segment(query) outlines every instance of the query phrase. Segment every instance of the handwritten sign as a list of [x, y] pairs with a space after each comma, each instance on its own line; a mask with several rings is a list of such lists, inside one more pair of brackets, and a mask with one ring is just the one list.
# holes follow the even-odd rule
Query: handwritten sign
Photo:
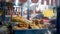
[[44, 10], [43, 13], [45, 17], [53, 17], [54, 16], [53, 9], [48, 9], [50, 10]]

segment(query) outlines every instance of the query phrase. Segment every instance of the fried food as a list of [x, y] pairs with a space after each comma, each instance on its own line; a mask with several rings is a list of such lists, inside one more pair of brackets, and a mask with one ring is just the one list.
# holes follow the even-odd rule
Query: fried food
[[27, 29], [29, 28], [22, 27], [14, 26], [13, 29], [16, 30], [20, 30]]
[[30, 27], [33, 29], [39, 29], [39, 28], [35, 23], [31, 23], [33, 24], [30, 24]]
[[40, 24], [40, 21], [42, 21], [38, 19], [30, 21], [26, 19], [25, 19], [22, 17], [18, 15], [17, 17], [13, 17], [12, 20], [13, 21], [17, 22], [16, 21], [18, 22], [18, 25], [13, 27], [13, 29], [18, 29], [16, 30], [23, 29], [29, 29], [30, 26], [32, 29], [38, 29], [43, 28], [47, 28], [47, 26], [43, 24]]
[[47, 28], [47, 26], [43, 24], [38, 24], [39, 28]]

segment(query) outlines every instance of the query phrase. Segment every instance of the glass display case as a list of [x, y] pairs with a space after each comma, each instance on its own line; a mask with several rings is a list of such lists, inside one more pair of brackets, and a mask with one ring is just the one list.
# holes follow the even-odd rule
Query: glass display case
[[[53, 4], [52, 5], [53, 1], [51, 0], [24, 0], [25, 1], [19, 0], [14, 0], [16, 1], [12, 0], [11, 4], [12, 2], [11, 6], [10, 4], [6, 4], [9, 6], [4, 6], [6, 10], [5, 13], [5, 22], [8, 22], [5, 24], [8, 24], [9, 23], [11, 27], [12, 25], [12, 30], [14, 34], [21, 34], [19, 33], [24, 34], [24, 33], [26, 34], [30, 33], [28, 34], [37, 34], [38, 33], [39, 34], [51, 33], [52, 29], [56, 29], [56, 21], [55, 23], [56, 17], [56, 9], [53, 8], [57, 6], [57, 4], [55, 4], [58, 2], [54, 1], [55, 2], [57, 2]], [[49, 1], [50, 1], [52, 2], [50, 3]], [[10, 22], [11, 22], [11, 23], [10, 24]], [[43, 33], [43, 32], [44, 32], [45, 33]]]

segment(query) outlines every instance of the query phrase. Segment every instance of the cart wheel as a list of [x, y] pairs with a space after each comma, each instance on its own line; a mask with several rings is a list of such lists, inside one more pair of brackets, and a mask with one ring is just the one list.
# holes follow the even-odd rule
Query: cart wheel
[[45, 34], [52, 34], [51, 31], [48, 30]]

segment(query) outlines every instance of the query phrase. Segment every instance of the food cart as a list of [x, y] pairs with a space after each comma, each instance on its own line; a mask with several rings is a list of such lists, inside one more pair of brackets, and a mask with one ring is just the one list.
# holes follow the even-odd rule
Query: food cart
[[[18, 4], [15, 4], [15, 1], [12, 3], [13, 5], [12, 7], [9, 8], [8, 6], [9, 10], [7, 10], [7, 14], [6, 15], [7, 15], [7, 18], [5, 18], [7, 22], [10, 22], [10, 26], [12, 26], [12, 30], [14, 34], [46, 34], [49, 29], [48, 29], [48, 27], [45, 27], [45, 26], [43, 28], [40, 27], [40, 28], [38, 26], [36, 26], [36, 24], [34, 26], [36, 26], [35, 28], [37, 29], [34, 29], [34, 27], [32, 27], [32, 29], [25, 29], [26, 25], [24, 27], [22, 26], [23, 28], [19, 29], [20, 26], [21, 26], [21, 23], [25, 24], [25, 22], [26, 22], [30, 24], [28, 26], [31, 24], [29, 23], [29, 21], [33, 21], [34, 20], [33, 18], [34, 18], [34, 16], [38, 15], [40, 13], [40, 11], [43, 12], [43, 10], [44, 9], [43, 6], [41, 5], [41, 7], [37, 7], [40, 6], [40, 4], [37, 4], [38, 0], [35, 1], [34, 0], [32, 1], [33, 3], [31, 4], [31, 2], [29, 0], [27, 0], [27, 3], [26, 0], [23, 1], [22, 0], [19, 0], [20, 1]], [[17, 29], [14, 29], [14, 26], [16, 26], [17, 23], [18, 21], [19, 27], [17, 26]], [[40, 8], [42, 8], [42, 10], [40, 10]], [[45, 9], [48, 9], [45, 7]], [[30, 20], [31, 17], [32, 19]], [[33, 7], [31, 7], [33, 5]], [[8, 13], [8, 11], [10, 12]], [[24, 13], [26, 11], [26, 13]], [[13, 20], [11, 20], [12, 18]], [[46, 14], [46, 13], [43, 13]], [[40, 17], [38, 18], [39, 19]], [[17, 2], [19, 2], [17, 1]], [[51, 15], [51, 13], [50, 14]], [[24, 18], [24, 17], [26, 17]], [[14, 21], [14, 23], [13, 22]], [[36, 2], [37, 1], [37, 2]], [[43, 3], [44, 4], [44, 3]], [[45, 5], [46, 6], [46, 5]], [[32, 9], [31, 9], [32, 8]], [[39, 9], [38, 8], [39, 8]], [[51, 11], [50, 11], [51, 12]], [[54, 14], [53, 15], [54, 15]], [[45, 15], [46, 16], [46, 15]], [[50, 16], [49, 16], [50, 17]], [[42, 20], [42, 19], [41, 19]], [[33, 24], [33, 23], [32, 23]], [[41, 25], [40, 26], [41, 26]]]

